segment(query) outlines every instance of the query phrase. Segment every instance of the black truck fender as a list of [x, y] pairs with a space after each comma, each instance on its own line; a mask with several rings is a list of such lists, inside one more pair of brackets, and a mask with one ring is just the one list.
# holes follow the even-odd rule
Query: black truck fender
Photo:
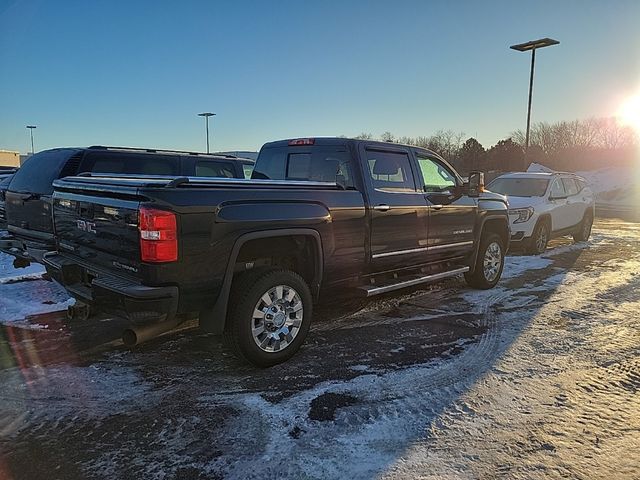
[[226, 268], [223, 282], [216, 300], [212, 307], [200, 313], [200, 327], [203, 331], [215, 334], [222, 334], [225, 327], [229, 298], [233, 281], [235, 264], [242, 246], [249, 241], [258, 239], [267, 238], [297, 236], [307, 236], [313, 239], [316, 254], [313, 279], [309, 286], [314, 296], [314, 300], [317, 300], [322, 280], [324, 263], [321, 236], [316, 230], [307, 228], [295, 228], [291, 229], [284, 229], [266, 230], [247, 233], [239, 237], [234, 244]]

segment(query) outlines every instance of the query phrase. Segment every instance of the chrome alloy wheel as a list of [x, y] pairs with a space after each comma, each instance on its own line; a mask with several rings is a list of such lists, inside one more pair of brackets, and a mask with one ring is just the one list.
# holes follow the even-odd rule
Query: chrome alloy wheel
[[267, 352], [277, 352], [281, 351], [291, 344], [300, 330], [304, 312], [302, 300], [297, 291], [288, 285], [277, 285], [263, 294], [255, 306], [251, 322], [251, 328], [253, 339], [260, 349]]
[[546, 248], [546, 247], [548, 240], [547, 228], [544, 225], [540, 230], [538, 235], [536, 239], [536, 247], [538, 252], [543, 252]]
[[489, 282], [493, 282], [498, 276], [503, 260], [501, 246], [496, 242], [490, 243], [485, 251], [483, 262], [483, 268], [485, 279]]

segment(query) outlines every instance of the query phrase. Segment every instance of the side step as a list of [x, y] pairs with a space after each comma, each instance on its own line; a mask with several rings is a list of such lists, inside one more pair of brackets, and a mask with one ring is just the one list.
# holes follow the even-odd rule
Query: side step
[[417, 276], [395, 283], [365, 286], [359, 287], [359, 290], [363, 292], [368, 297], [423, 283], [427, 283], [454, 276], [467, 272], [470, 268], [467, 266], [452, 270], [424, 276]]

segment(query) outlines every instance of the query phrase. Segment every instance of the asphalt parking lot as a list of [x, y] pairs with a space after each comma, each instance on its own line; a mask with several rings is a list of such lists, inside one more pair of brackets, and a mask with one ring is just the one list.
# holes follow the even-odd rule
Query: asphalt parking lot
[[[68, 321], [64, 315], [65, 293], [36, 272], [4, 278], [0, 289], [0, 427], [0, 479], [156, 478], [161, 479], [255, 478], [568, 478], [640, 478], [640, 395], [640, 276], [640, 224], [613, 219], [598, 219], [590, 242], [575, 244], [568, 238], [554, 240], [543, 256], [525, 256], [515, 252], [508, 257], [503, 279], [494, 290], [472, 291], [460, 279], [364, 301], [329, 299], [317, 308], [313, 327], [304, 348], [289, 362], [267, 370], [247, 366], [232, 358], [217, 338], [200, 333], [192, 324], [129, 351], [118, 341], [124, 322], [99, 316], [86, 322]], [[20, 317], [19, 303], [26, 298], [34, 299], [29, 315]]]

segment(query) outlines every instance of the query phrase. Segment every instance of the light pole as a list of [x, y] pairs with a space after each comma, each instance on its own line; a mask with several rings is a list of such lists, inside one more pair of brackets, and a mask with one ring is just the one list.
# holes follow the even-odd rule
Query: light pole
[[35, 152], [34, 151], [34, 147], [33, 130], [38, 127], [35, 125], [27, 125], [26, 128], [28, 128], [30, 130], [30, 134], [32, 151], [32, 156]]
[[528, 101], [527, 118], [525, 141], [525, 161], [527, 154], [529, 145], [532, 96], [536, 50], [540, 48], [556, 45], [560, 43], [559, 41], [549, 38], [544, 38], [524, 43], [510, 46], [510, 48], [521, 52], [532, 51], [531, 59], [531, 63], [529, 87]]
[[203, 113], [199, 113], [198, 116], [205, 117], [206, 129], [206, 136], [207, 154], [209, 154], [210, 153], [209, 148], [209, 117], [217, 115], [214, 113], [209, 112], [205, 112]]

